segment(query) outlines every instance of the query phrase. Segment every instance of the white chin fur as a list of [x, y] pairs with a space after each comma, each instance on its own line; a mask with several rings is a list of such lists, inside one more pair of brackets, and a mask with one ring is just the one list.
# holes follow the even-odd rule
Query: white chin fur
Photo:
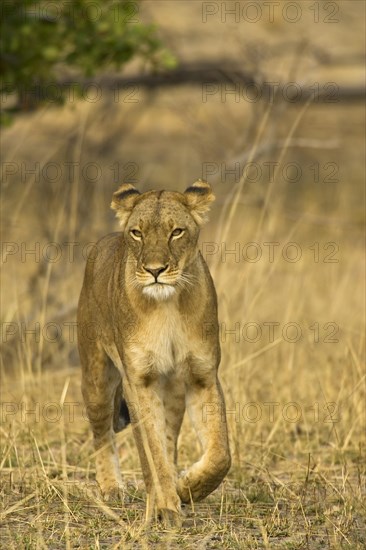
[[143, 295], [147, 296], [156, 300], [165, 300], [171, 297], [175, 293], [175, 289], [173, 286], [165, 284], [154, 284], [143, 287]]

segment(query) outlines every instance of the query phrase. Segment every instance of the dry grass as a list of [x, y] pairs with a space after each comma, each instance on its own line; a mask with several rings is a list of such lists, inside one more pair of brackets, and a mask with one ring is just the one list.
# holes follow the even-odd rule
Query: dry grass
[[[363, 220], [363, 109], [359, 106], [311, 105], [305, 110], [286, 104], [270, 106], [216, 100], [202, 105], [200, 90], [185, 88], [149, 95], [140, 91], [138, 104], [113, 104], [108, 94], [100, 105], [78, 104], [59, 111], [50, 108], [21, 118], [6, 133], [4, 162], [48, 164], [55, 161], [64, 171], [54, 184], [45, 177], [20, 176], [20, 172], [3, 181], [3, 241], [19, 244], [19, 251], [8, 256], [2, 272], [2, 353], [0, 490], [1, 544], [3, 548], [218, 548], [313, 549], [364, 548], [366, 544], [365, 481], [365, 346]], [[233, 466], [223, 485], [202, 503], [184, 509], [185, 519], [181, 531], [164, 532], [159, 524], [144, 528], [145, 495], [139, 463], [130, 428], [117, 436], [121, 468], [129, 487], [124, 503], [100, 501], [96, 488], [91, 432], [84, 413], [80, 389], [80, 379], [73, 327], [75, 307], [83, 274], [82, 246], [115, 228], [112, 214], [107, 210], [112, 192], [120, 180], [109, 167], [116, 161], [136, 163], [141, 189], [153, 186], [182, 189], [202, 174], [204, 162], [226, 162], [229, 169], [254, 159], [264, 172], [256, 182], [217, 173], [210, 178], [218, 197], [211, 222], [203, 231], [201, 245], [215, 279], [219, 300], [223, 357], [220, 372], [227, 403]], [[179, 464], [182, 469], [199, 455], [199, 449], [190, 424], [185, 420], [179, 444]], [[302, 166], [302, 176], [295, 184], [285, 180], [282, 169], [292, 162]], [[61, 243], [62, 257], [52, 264], [42, 253], [49, 242]], [[99, 164], [103, 177], [93, 183], [81, 170], [90, 160]], [[271, 183], [264, 169], [266, 161], [281, 163]], [[80, 162], [75, 179], [66, 176], [65, 161]], [[336, 163], [338, 180], [328, 184], [326, 163]], [[32, 248], [40, 242], [40, 257], [22, 255], [22, 245]], [[71, 261], [64, 243], [78, 241]], [[293, 262], [294, 247], [286, 249], [289, 242], [296, 243], [302, 257]], [[24, 333], [24, 329], [35, 329], [38, 322], [41, 334]], [[314, 166], [320, 166], [319, 182], [314, 179]], [[255, 262], [250, 260], [259, 249], [263, 255]], [[299, 328], [302, 337], [290, 343]]]
[[[354, 224], [350, 233], [326, 223], [346, 214], [339, 208], [311, 216], [305, 207], [296, 220], [287, 219], [279, 180], [271, 191], [277, 201], [264, 199], [243, 218], [241, 201], [254, 192], [240, 182], [229, 198], [221, 226], [219, 220], [203, 231], [202, 246], [213, 272], [219, 296], [223, 354], [221, 377], [226, 395], [234, 465], [225, 483], [203, 503], [185, 509], [186, 519], [180, 533], [164, 533], [158, 525], [145, 532], [143, 525], [145, 496], [137, 457], [130, 429], [118, 436], [122, 471], [130, 486], [125, 504], [101, 502], [97, 497], [90, 429], [83, 413], [79, 369], [66, 366], [75, 360], [75, 344], [65, 330], [65, 323], [73, 320], [73, 308], [83, 270], [82, 261], [24, 265], [18, 257], [18, 268], [39, 271], [27, 280], [28, 290], [21, 292], [18, 285], [7, 288], [17, 298], [12, 310], [4, 309], [4, 320], [23, 322], [30, 290], [33, 315], [26, 328], [58, 318], [64, 337], [50, 344], [50, 335], [37, 339], [34, 334], [11, 342], [12, 370], [4, 367], [2, 379], [2, 433], [1, 478], [2, 542], [6, 547], [43, 548], [148, 548], [161, 545], [188, 548], [195, 544], [203, 548], [363, 548], [365, 543], [365, 465], [364, 429], [365, 375], [362, 360], [365, 345], [362, 314], [362, 255], [358, 225]], [[185, 467], [199, 452], [190, 426], [186, 422], [180, 441], [180, 466]], [[51, 241], [62, 242], [60, 232], [66, 237], [70, 228], [61, 205], [58, 217], [50, 222]], [[303, 255], [298, 262], [290, 262], [281, 255], [288, 242], [296, 242]], [[255, 250], [244, 247], [254, 240], [264, 256], [255, 263], [242, 258], [253, 257]], [[275, 242], [273, 262], [269, 261], [269, 242]], [[303, 336], [294, 343], [287, 341], [296, 337], [294, 326]], [[340, 250], [333, 248], [323, 249], [326, 242], [336, 243]], [[14, 258], [9, 258], [8, 266], [16, 269]], [[319, 262], [314, 246], [319, 241]], [[224, 252], [236, 248], [238, 256]], [[63, 294], [57, 296], [58, 280]], [[93, 205], [87, 216], [94, 218]], [[239, 207], [233, 210], [236, 195]]]

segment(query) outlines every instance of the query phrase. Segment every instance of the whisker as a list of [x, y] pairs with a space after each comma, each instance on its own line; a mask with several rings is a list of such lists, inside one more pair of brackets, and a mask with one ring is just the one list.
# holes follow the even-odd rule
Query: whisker
[[195, 282], [196, 278], [195, 276], [191, 276], [190, 274], [185, 274], [181, 273], [177, 281], [177, 286], [181, 287], [179, 288], [184, 288], [188, 286], [193, 286]]
[[187, 283], [191, 285], [193, 285], [198, 279], [197, 277], [191, 274], [183, 273], [180, 276], [181, 279]]
[[134, 275], [128, 275], [126, 279], [127, 284], [134, 288], [138, 288], [140, 285], [138, 281]]

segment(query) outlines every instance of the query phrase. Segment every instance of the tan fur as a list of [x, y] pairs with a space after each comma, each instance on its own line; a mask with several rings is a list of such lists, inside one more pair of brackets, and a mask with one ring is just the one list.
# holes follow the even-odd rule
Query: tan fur
[[[96, 452], [96, 478], [106, 497], [124, 490], [113, 443], [113, 426], [117, 426], [119, 404], [123, 394], [128, 406], [147, 491], [147, 514], [150, 518], [156, 509], [167, 523], [180, 524], [180, 502], [203, 499], [218, 486], [229, 469], [230, 463], [224, 400], [217, 374], [220, 357], [216, 295], [211, 276], [197, 246], [200, 225], [204, 222], [210, 203], [214, 198], [210, 186], [200, 179], [183, 193], [154, 191], [141, 194], [130, 184], [123, 185], [113, 196], [112, 206], [121, 224], [122, 232], [108, 235], [99, 241], [94, 252], [88, 259], [78, 310], [78, 332], [79, 350], [82, 366], [82, 390], [93, 432]], [[179, 477], [176, 471], [177, 441], [186, 407], [201, 443], [203, 453], [201, 459]]]

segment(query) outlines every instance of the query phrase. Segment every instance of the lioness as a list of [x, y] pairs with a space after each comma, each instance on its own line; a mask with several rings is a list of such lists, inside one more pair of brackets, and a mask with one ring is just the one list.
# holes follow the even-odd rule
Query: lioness
[[[223, 393], [217, 375], [220, 358], [216, 294], [208, 268], [198, 248], [199, 231], [214, 196], [208, 183], [198, 180], [183, 193], [163, 191], [151, 191], [141, 194], [132, 184], [123, 184], [113, 196], [112, 207], [120, 221], [122, 232], [108, 235], [99, 241], [95, 254], [89, 255], [78, 310], [78, 340], [82, 371], [82, 391], [93, 432], [96, 452], [96, 478], [103, 494], [108, 497], [119, 492], [123, 487], [112, 433], [121, 429], [131, 420], [147, 491], [147, 519], [157, 510], [166, 523], [180, 524], [180, 502], [203, 499], [218, 486], [231, 466]], [[177, 440], [186, 406], [203, 449], [202, 458], [179, 476], [176, 471]]]

